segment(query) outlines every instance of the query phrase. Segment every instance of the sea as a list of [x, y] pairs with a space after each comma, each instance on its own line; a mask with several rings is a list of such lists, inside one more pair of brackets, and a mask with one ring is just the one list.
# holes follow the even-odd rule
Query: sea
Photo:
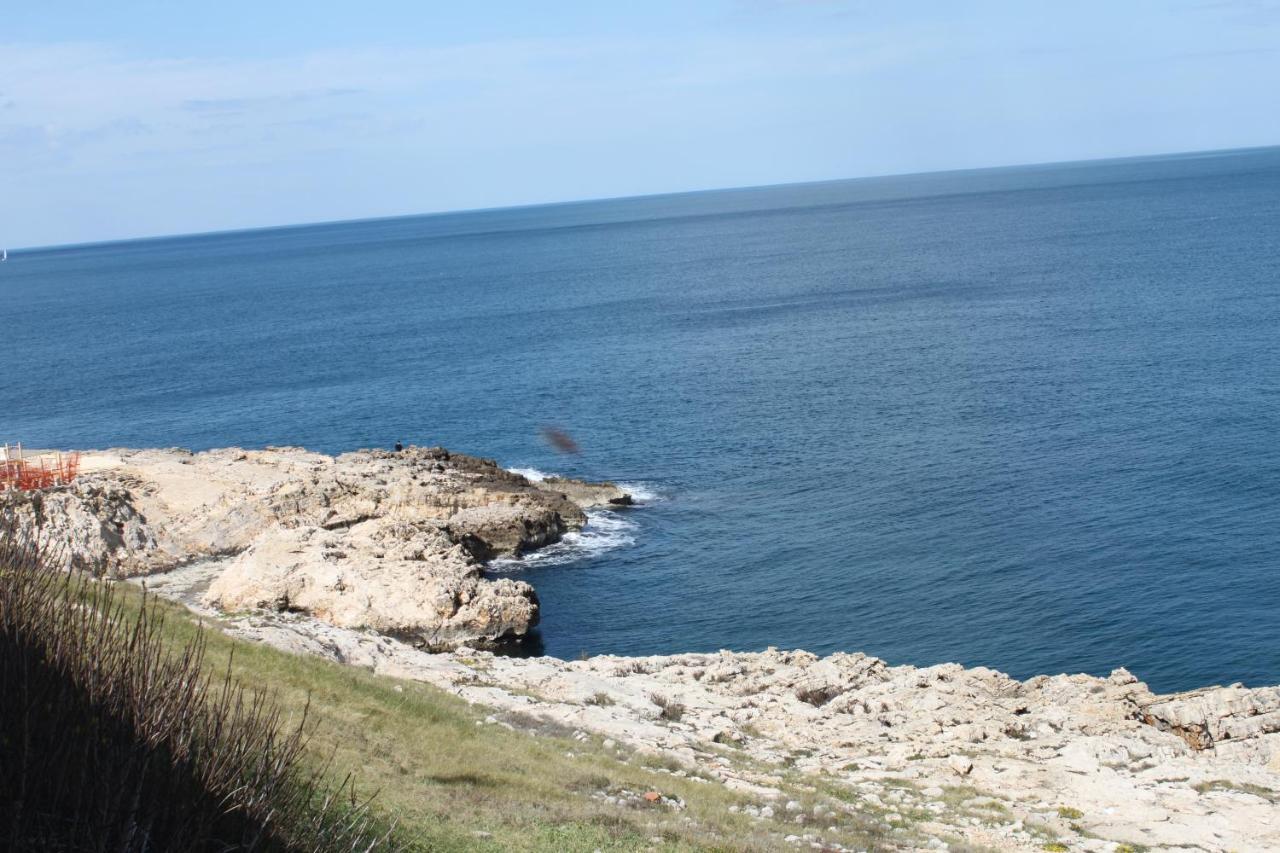
[[[1219, 683], [1280, 684], [1280, 147], [751, 188], [23, 250], [0, 265], [0, 439], [38, 447], [298, 445], [330, 453], [411, 442], [482, 455], [535, 477], [554, 474], [625, 482], [640, 499], [633, 509], [594, 512], [587, 528], [545, 551], [490, 567], [536, 586], [543, 617], [530, 649], [558, 656], [788, 648], [869, 653], [895, 664], [979, 664], [1019, 676], [1127, 668], [1161, 692]], [[571, 436], [580, 452], [564, 453], [543, 439], [549, 427]]]

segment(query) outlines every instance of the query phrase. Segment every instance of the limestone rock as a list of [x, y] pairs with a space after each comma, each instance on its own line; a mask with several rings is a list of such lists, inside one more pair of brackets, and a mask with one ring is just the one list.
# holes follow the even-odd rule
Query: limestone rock
[[460, 509], [449, 517], [446, 531], [451, 540], [461, 544], [478, 559], [487, 559], [504, 554], [516, 556], [559, 540], [569, 527], [564, 518], [552, 508], [535, 504], [517, 503], [513, 504], [490, 504]]
[[131, 494], [126, 485], [99, 477], [86, 477], [66, 488], [37, 492], [0, 492], [0, 525], [36, 546], [54, 563], [100, 575], [126, 576], [144, 569], [148, 553], [156, 547], [155, 536], [146, 519], [134, 507]]
[[1150, 725], [1177, 735], [1195, 750], [1229, 753], [1250, 763], [1280, 767], [1280, 686], [1248, 690], [1239, 684], [1226, 687], [1216, 687], [1160, 698], [1142, 707], [1141, 718]]
[[340, 530], [306, 527], [287, 528], [263, 537], [233, 560], [211, 586], [205, 600], [225, 611], [259, 608], [305, 612], [339, 627], [368, 628], [436, 650], [461, 643], [486, 644], [521, 635], [538, 622], [538, 602], [529, 584], [508, 579], [485, 580], [479, 564], [433, 525], [380, 518]]
[[297, 448], [223, 449], [197, 453], [181, 450], [120, 450], [82, 454], [83, 477], [70, 488], [0, 496], [0, 518], [21, 534], [64, 548], [68, 565], [115, 576], [148, 575], [198, 560], [221, 559], [224, 570], [210, 581], [206, 602], [225, 610], [266, 609], [310, 614], [344, 628], [370, 628], [435, 650], [470, 642], [482, 645], [521, 636], [538, 622], [538, 599], [528, 583], [485, 577], [483, 561], [502, 555], [517, 555], [554, 542], [588, 522], [584, 509], [623, 497], [617, 486], [558, 479], [551, 488], [503, 469], [492, 460], [456, 454], [440, 448], [409, 448], [401, 452], [361, 451], [331, 457]]
[[567, 498], [583, 508], [610, 506], [627, 506], [633, 503], [631, 495], [612, 482], [592, 483], [560, 477], [547, 477], [538, 484], [546, 490], [560, 492]]

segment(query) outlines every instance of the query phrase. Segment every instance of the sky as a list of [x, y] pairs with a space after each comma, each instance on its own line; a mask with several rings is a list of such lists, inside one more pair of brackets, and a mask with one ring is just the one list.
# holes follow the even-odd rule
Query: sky
[[965, 0], [697, 0], [496, 2], [223, 0], [217, 3], [127, 0], [45, 0], [7, 4], [0, 18], [0, 246], [19, 247], [570, 200], [988, 166], [1280, 144], [1280, 0]]

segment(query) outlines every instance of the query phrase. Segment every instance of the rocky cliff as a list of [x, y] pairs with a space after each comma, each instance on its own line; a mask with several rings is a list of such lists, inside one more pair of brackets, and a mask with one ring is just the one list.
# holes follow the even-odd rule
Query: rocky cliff
[[585, 507], [629, 501], [625, 492], [611, 485], [576, 482], [534, 483], [489, 461], [433, 448], [409, 448], [401, 452], [363, 451], [331, 457], [293, 447], [254, 451], [231, 449], [195, 453], [179, 450], [126, 450], [83, 454], [81, 478], [69, 489], [0, 495], [0, 518], [71, 566], [114, 577], [149, 575], [203, 559], [226, 558], [208, 592], [208, 602], [226, 611], [261, 608], [304, 612], [342, 627], [369, 628], [433, 648], [466, 643], [485, 644], [521, 636], [538, 621], [538, 602], [532, 587], [518, 580], [486, 578], [482, 561], [501, 555], [516, 555], [552, 542], [586, 522]]

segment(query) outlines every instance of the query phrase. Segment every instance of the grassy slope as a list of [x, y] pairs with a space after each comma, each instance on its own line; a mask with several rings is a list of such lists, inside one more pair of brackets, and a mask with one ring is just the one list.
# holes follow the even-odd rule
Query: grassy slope
[[[719, 784], [681, 778], [646, 767], [640, 758], [607, 753], [599, 744], [546, 733], [532, 734], [483, 722], [486, 712], [429, 685], [389, 678], [315, 658], [292, 655], [209, 630], [207, 636], [209, 664], [222, 672], [231, 658], [236, 679], [251, 689], [270, 691], [285, 710], [301, 714], [309, 699], [310, 756], [319, 763], [331, 759], [335, 777], [354, 773], [361, 795], [376, 793], [375, 813], [395, 821], [414, 850], [572, 851], [653, 849], [655, 837], [666, 850], [768, 850], [778, 848], [778, 831], [805, 831], [761, 824], [727, 809], [744, 800]], [[659, 806], [618, 807], [590, 798], [593, 792], [622, 788], [637, 792], [653, 790], [685, 800], [683, 812]], [[201, 629], [184, 608], [163, 603], [167, 634], [179, 643]], [[851, 825], [839, 840], [863, 846], [880, 846]], [[141, 597], [133, 587], [123, 584], [129, 604], [136, 607]]]

